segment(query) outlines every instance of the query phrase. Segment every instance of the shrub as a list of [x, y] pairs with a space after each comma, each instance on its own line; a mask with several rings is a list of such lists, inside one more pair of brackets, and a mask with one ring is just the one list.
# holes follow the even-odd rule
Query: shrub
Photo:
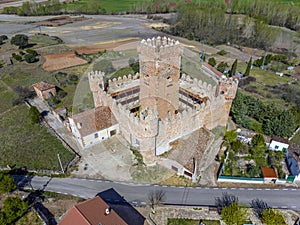
[[28, 40], [29, 40], [28, 36], [27, 36], [23, 34], [18, 34], [14, 36], [13, 36], [11, 40], [11, 44], [15, 45], [19, 47], [19, 49], [24, 49], [28, 44]]
[[22, 56], [15, 53], [12, 54], [13, 59], [14, 59], [20, 62], [23, 60]]
[[39, 123], [41, 117], [40, 113], [36, 107], [35, 106], [31, 106], [33, 107], [30, 107], [29, 111], [29, 115], [31, 119], [31, 122], [32, 124]]
[[1, 35], [0, 37], [0, 41], [4, 41], [8, 39], [9, 38], [5, 35]]
[[222, 56], [227, 54], [227, 52], [223, 49], [218, 52], [217, 53], [217, 54]]
[[26, 52], [29, 54], [33, 54], [31, 55], [37, 56], [38, 54], [35, 50], [31, 49], [26, 49]]
[[68, 79], [71, 81], [78, 81], [78, 76], [74, 74], [72, 74], [68, 76]]
[[217, 63], [214, 57], [208, 59], [208, 64], [214, 67], [215, 67]]
[[27, 56], [26, 54], [24, 58], [27, 63], [33, 63], [38, 61], [38, 58], [36, 58], [36, 55], [31, 54], [27, 54]]

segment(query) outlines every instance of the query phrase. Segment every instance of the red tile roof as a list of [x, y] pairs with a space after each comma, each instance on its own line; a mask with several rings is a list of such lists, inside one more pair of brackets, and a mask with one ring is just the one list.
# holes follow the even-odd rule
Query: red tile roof
[[117, 121], [110, 109], [110, 108], [106, 106], [102, 106], [94, 109], [91, 109], [78, 114], [72, 116], [73, 120], [74, 120], [75, 124], [81, 124], [81, 129], [80, 127], [79, 131], [82, 137], [84, 137], [93, 133], [109, 127], [113, 125], [117, 124]]
[[261, 167], [261, 171], [264, 178], [278, 178], [278, 177], [274, 168], [269, 168]]
[[[70, 211], [66, 214], [58, 224], [59, 225], [97, 225], [101, 224], [102, 225], [128, 225], [112, 208], [111, 210], [109, 206], [103, 199], [98, 196], [93, 198], [72, 207]], [[110, 209], [109, 214], [106, 214], [106, 209]]]
[[42, 81], [37, 83], [36, 83], [32, 85], [34, 87], [41, 91], [49, 90], [50, 89], [55, 88], [55, 85], [49, 83], [44, 81]]

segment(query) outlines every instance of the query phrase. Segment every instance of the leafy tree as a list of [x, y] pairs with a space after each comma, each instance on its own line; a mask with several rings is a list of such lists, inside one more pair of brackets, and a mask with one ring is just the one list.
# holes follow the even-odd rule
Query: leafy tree
[[249, 76], [250, 74], [251, 67], [252, 61], [252, 56], [248, 62], [246, 70], [244, 74], [244, 76]]
[[238, 152], [239, 150], [242, 146], [242, 144], [240, 140], [235, 140], [237, 141], [232, 142], [231, 147], [234, 152]]
[[226, 130], [224, 137], [225, 135], [225, 140], [229, 142], [230, 143], [234, 142], [234, 141], [237, 137], [237, 132], [234, 130], [228, 130], [227, 132]]
[[247, 208], [243, 208], [238, 202], [234, 202], [228, 206], [223, 207], [222, 212], [222, 218], [225, 222], [226, 224], [231, 225], [240, 225], [244, 221], [247, 216], [248, 218], [248, 212]]
[[13, 191], [16, 187], [16, 185], [14, 183], [14, 179], [8, 175], [4, 174], [5, 173], [0, 173], [0, 194], [1, 194]]
[[38, 111], [37, 107], [33, 106], [31, 108], [30, 106], [29, 113], [29, 114], [31, 121], [32, 124], [39, 123], [39, 122], [41, 118], [40, 112]]
[[27, 203], [21, 200], [20, 198], [16, 197], [8, 197], [4, 200], [3, 205], [3, 211], [4, 217], [6, 221], [6, 224], [10, 224], [14, 222], [14, 221], [22, 216], [28, 208], [28, 207]]
[[238, 63], [237, 58], [232, 65], [231, 70], [231, 76], [235, 76], [237, 68], [237, 61]]
[[253, 146], [255, 146], [264, 147], [265, 145], [265, 143], [264, 138], [262, 134], [257, 134], [252, 138], [252, 142]]
[[225, 68], [229, 65], [227, 63], [222, 61], [223, 62], [220, 62], [217, 66], [217, 70], [221, 72], [222, 73], [227, 69]]
[[38, 54], [35, 50], [31, 49], [26, 49], [26, 51], [29, 55], [30, 54], [34, 56], [37, 56]]
[[249, 176], [252, 177], [260, 177], [260, 175], [261, 171], [259, 166], [257, 165], [254, 165], [250, 166], [250, 167], [248, 171]]
[[280, 225], [285, 224], [284, 216], [283, 215], [280, 211], [273, 209], [265, 209], [264, 211], [263, 209], [261, 220], [264, 224], [269, 225]]
[[18, 49], [24, 49], [28, 44], [28, 40], [29, 40], [28, 36], [27, 36], [23, 34], [18, 34], [14, 36], [11, 39], [11, 44], [16, 45], [20, 48]]
[[15, 60], [19, 61], [19, 62], [23, 60], [22, 56], [18, 54], [14, 53], [13, 52], [12, 56]]
[[27, 63], [33, 63], [38, 61], [38, 57], [37, 59], [36, 56], [33, 54], [26, 54], [24, 58]]
[[8, 39], [9, 38], [5, 35], [0, 35], [0, 41], [4, 41]]
[[214, 67], [215, 67], [217, 63], [214, 57], [212, 57], [208, 59], [208, 64]]

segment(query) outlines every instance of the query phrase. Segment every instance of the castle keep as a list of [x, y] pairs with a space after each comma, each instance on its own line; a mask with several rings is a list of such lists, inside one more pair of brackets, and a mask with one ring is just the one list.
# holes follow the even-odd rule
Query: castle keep
[[[110, 112], [110, 123], [114, 128], [108, 127], [102, 128], [107, 130], [105, 138], [109, 137], [115, 133], [119, 133], [132, 145], [137, 147], [143, 156], [146, 163], [151, 163], [155, 161], [156, 156], [161, 154], [170, 150], [170, 143], [184, 136], [192, 133], [202, 128], [210, 130], [218, 126], [226, 126], [231, 105], [236, 93], [238, 82], [235, 78], [227, 78], [208, 65], [204, 63], [202, 67], [203, 71], [210, 76], [214, 76], [218, 83], [215, 87], [202, 81], [184, 74], [180, 74], [181, 58], [183, 50], [179, 42], [168, 38], [157, 37], [152, 39], [142, 40], [139, 44], [138, 49], [139, 57], [140, 73], [133, 76], [129, 75], [105, 82], [105, 74], [99, 71], [94, 71], [89, 74], [89, 80], [90, 88], [93, 94], [95, 110], [105, 107], [107, 113], [106, 118]], [[76, 115], [70, 120], [71, 128], [76, 137], [82, 141], [82, 146], [87, 146], [89, 143], [84, 143], [78, 126]], [[100, 135], [93, 135], [96, 137], [101, 139]], [[85, 125], [79, 124], [80, 127]]]

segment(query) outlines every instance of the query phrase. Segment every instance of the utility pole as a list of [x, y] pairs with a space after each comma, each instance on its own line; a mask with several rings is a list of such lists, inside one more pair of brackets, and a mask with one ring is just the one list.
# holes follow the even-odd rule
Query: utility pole
[[64, 172], [65, 174], [63, 166], [62, 165], [61, 158], [60, 160], [60, 155], [61, 154], [57, 153], [58, 160], [63, 174]]
[[138, 30], [138, 46], [140, 46], [140, 41], [141, 43], [140, 36], [140, 32]]
[[260, 68], [263, 70], [264, 70], [264, 66], [265, 60], [269, 47], [266, 47], [266, 49], [263, 60], [262, 64]]

